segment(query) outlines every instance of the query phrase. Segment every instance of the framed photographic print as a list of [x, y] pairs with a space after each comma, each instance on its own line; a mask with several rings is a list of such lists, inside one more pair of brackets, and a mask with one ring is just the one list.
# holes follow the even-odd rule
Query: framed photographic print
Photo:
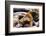
[[37, 2], [24, 2], [20, 1], [22, 2], [18, 1], [5, 1], [5, 29], [6, 35], [10, 35], [23, 34], [31, 34], [44, 33], [45, 31], [45, 3]]

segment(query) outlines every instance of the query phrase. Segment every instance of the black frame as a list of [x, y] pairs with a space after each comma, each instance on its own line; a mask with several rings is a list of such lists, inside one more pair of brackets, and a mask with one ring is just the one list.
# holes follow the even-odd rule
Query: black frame
[[[24, 2], [20, 1], [22, 2], [18, 1], [5, 1], [5, 35], [15, 35], [26, 34], [34, 34], [41, 33], [45, 33], [45, 3], [39, 2], [26, 2], [22, 1]], [[10, 11], [9, 13], [10, 9], [9, 11], [10, 6], [9, 8], [10, 4], [16, 4], [17, 3], [27, 4], [31, 4], [35, 5], [33, 4], [38, 5], [42, 5], [43, 7], [43, 13], [42, 11], [43, 15], [43, 31], [31, 32], [20, 32], [16, 33], [18, 32], [14, 33], [9, 33], [9, 15]]]

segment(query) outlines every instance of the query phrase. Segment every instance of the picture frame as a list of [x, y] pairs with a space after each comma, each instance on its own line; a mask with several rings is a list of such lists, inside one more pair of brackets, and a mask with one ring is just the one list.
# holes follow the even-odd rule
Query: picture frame
[[[42, 3], [42, 2], [25, 2], [24, 1], [22, 2], [22, 1], [5, 1], [5, 35], [20, 35], [20, 34], [38, 34], [38, 33], [45, 33], [45, 3]], [[19, 12], [20, 13], [20, 12], [26, 12], [28, 14], [27, 12], [29, 11], [30, 12], [29, 10], [31, 10], [31, 13], [34, 12], [34, 10], [37, 10], [39, 15], [39, 22], [38, 22], [40, 24], [39, 27], [35, 27], [33, 26], [33, 27], [30, 27], [29, 28], [27, 27], [27, 28], [24, 28], [25, 27], [25, 25], [23, 27], [22, 26], [20, 28], [18, 26], [17, 27], [13, 25], [14, 22], [13, 21], [14, 21], [14, 19], [13, 19], [15, 15], [18, 14], [16, 12]], [[35, 17], [34, 17], [35, 15], [33, 16], [33, 20], [37, 21], [34, 19]], [[32, 17], [31, 17], [31, 20], [32, 20]], [[40, 12], [42, 12], [40, 13]], [[17, 18], [15, 17], [17, 19]], [[36, 28], [34, 29], [34, 28]], [[32, 31], [32, 30], [34, 30]], [[16, 20], [15, 20], [16, 21]], [[19, 21], [19, 20], [18, 20]], [[21, 21], [22, 21], [22, 20]], [[33, 21], [32, 21], [33, 22]], [[20, 22], [19, 22], [20, 23]], [[24, 23], [24, 22], [23, 22]], [[27, 23], [27, 22], [26, 23]], [[12, 25], [11, 24], [12, 24]], [[13, 25], [13, 26], [12, 26]], [[30, 29], [30, 30], [29, 30]], [[35, 31], [34, 31], [35, 30]]]

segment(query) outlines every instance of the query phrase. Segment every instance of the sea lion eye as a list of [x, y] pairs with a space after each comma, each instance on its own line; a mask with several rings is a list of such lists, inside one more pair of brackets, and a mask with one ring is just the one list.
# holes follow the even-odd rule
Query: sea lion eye
[[19, 16], [19, 19], [23, 18], [23, 16]]

